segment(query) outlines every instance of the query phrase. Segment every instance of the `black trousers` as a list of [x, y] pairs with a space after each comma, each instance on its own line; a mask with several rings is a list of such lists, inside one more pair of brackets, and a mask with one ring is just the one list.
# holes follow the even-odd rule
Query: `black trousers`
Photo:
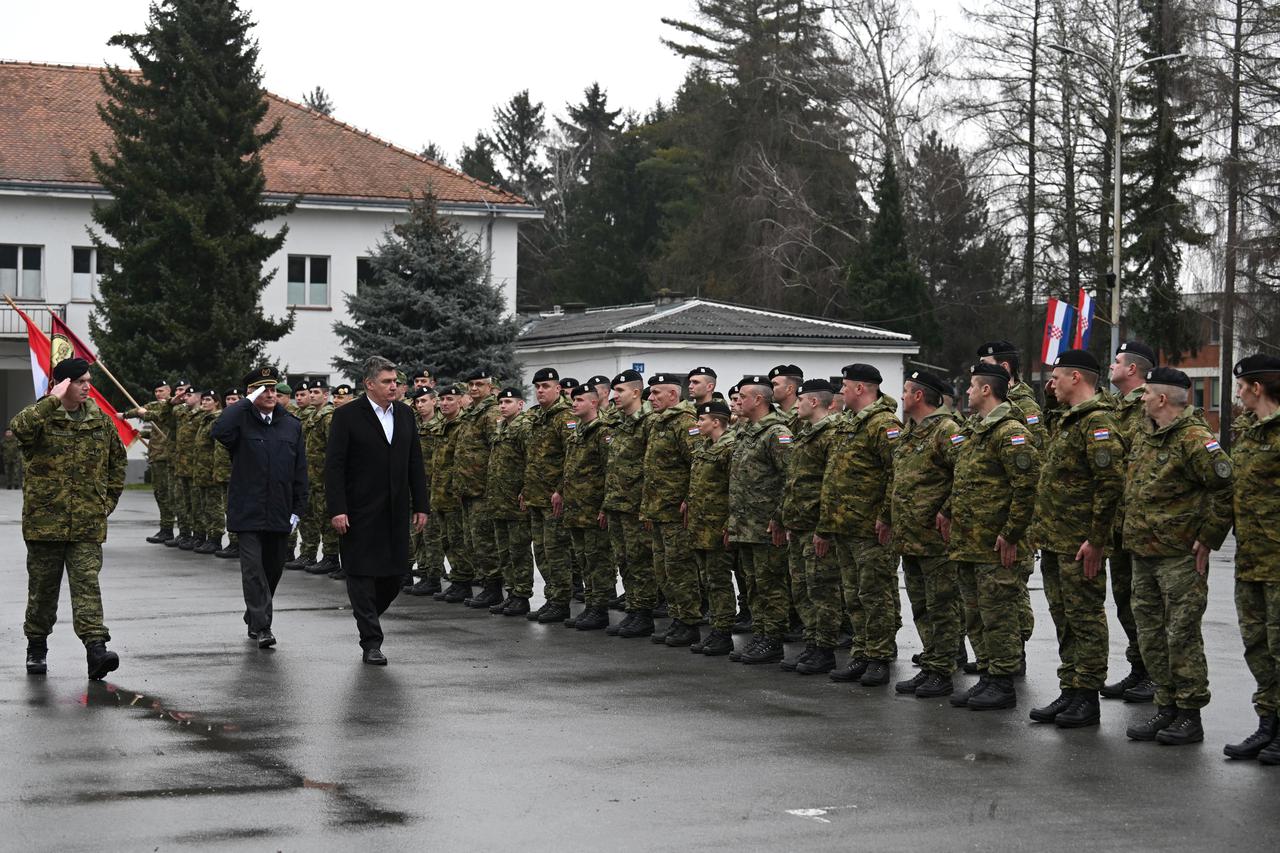
[[347, 574], [346, 581], [348, 594], [359, 633], [361, 647], [367, 650], [381, 647], [383, 638], [379, 617], [398, 596], [402, 583], [402, 576], [375, 577], [363, 576], [354, 576]]
[[274, 594], [283, 573], [283, 565], [289, 550], [287, 533], [263, 532], [239, 532], [239, 554], [243, 592], [246, 608], [244, 619], [250, 631], [257, 632], [272, 626], [272, 602]]

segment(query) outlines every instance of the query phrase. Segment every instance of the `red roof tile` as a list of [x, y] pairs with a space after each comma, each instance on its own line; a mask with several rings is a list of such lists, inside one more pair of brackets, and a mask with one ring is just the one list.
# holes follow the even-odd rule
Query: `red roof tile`
[[[417, 155], [269, 92], [267, 122], [281, 121], [281, 133], [263, 152], [268, 192], [292, 195], [370, 199], [407, 199], [431, 190], [442, 203], [528, 205], [522, 198]], [[0, 181], [85, 187], [98, 185], [89, 158], [90, 151], [107, 152], [112, 136], [97, 114], [96, 105], [104, 96], [97, 68], [0, 61]]]

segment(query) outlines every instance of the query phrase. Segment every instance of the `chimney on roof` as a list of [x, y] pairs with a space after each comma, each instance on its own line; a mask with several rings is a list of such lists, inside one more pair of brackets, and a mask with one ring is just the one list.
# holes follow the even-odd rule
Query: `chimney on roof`
[[525, 314], [529, 315], [541, 313], [541, 306], [534, 303], [519, 303], [516, 310], [518, 314]]
[[565, 302], [561, 307], [564, 313], [569, 314], [583, 314], [587, 309], [587, 304], [584, 302]]
[[674, 291], [667, 288], [662, 288], [655, 292], [654, 297], [655, 305], [662, 306], [677, 303], [681, 301], [685, 298], [685, 293], [678, 291]]

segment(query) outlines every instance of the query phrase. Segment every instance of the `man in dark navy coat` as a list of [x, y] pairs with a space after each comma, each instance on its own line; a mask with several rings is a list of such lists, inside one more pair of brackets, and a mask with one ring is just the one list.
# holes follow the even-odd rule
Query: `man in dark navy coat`
[[238, 534], [243, 593], [246, 605], [245, 619], [250, 639], [256, 640], [260, 648], [269, 648], [277, 643], [272, 631], [272, 600], [283, 571], [283, 564], [290, 550], [288, 538], [299, 518], [306, 512], [308, 496], [306, 455], [300, 422], [286, 410], [275, 389], [280, 376], [274, 367], [262, 367], [246, 376], [247, 397], [226, 408], [211, 429], [212, 438], [227, 447], [232, 459], [226, 513], [228, 530]]
[[396, 369], [393, 363], [375, 355], [364, 364], [364, 396], [334, 412], [330, 427], [325, 468], [326, 503], [332, 526], [340, 535], [340, 558], [366, 664], [385, 665], [387, 661], [381, 650], [383, 638], [379, 618], [398, 594], [406, 567], [409, 563], [410, 519], [416, 532], [425, 526], [428, 508], [428, 493], [414, 413], [407, 405], [396, 401]]

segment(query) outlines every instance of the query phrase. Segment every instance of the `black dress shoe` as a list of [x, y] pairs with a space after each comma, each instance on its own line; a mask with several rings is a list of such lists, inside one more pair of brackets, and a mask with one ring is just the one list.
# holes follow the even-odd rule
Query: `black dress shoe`
[[257, 638], [257, 642], [260, 649], [264, 649], [272, 647], [276, 645], [276, 639], [269, 628], [264, 628], [258, 632]]
[[363, 655], [363, 662], [366, 664], [381, 666], [387, 665], [388, 661], [379, 648], [365, 649]]

